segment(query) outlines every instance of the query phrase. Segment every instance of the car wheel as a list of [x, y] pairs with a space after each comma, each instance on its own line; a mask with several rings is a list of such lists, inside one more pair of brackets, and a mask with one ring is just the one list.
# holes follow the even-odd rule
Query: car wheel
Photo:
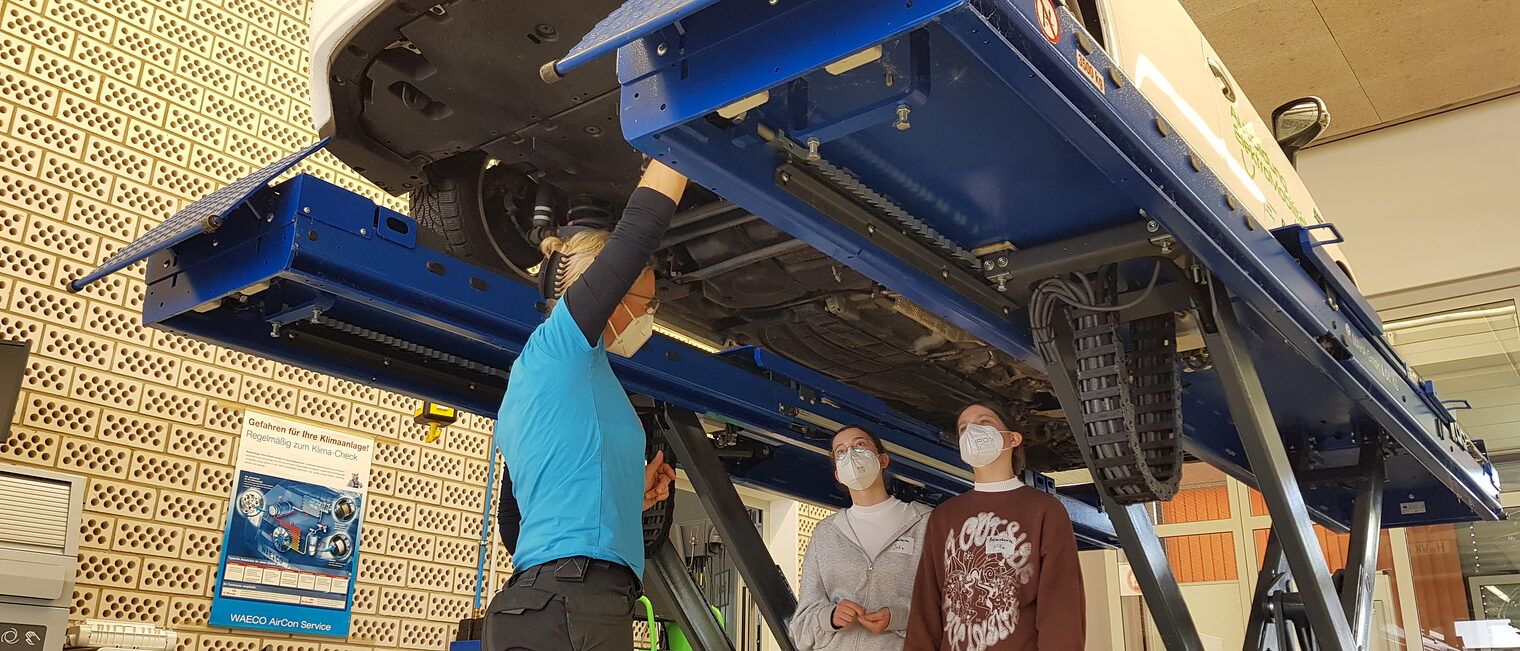
[[409, 195], [411, 217], [432, 236], [419, 239], [423, 244], [463, 260], [510, 277], [527, 280], [533, 277], [528, 271], [543, 259], [539, 249], [528, 237], [531, 227], [531, 201], [534, 185], [531, 180], [506, 168], [488, 166], [485, 152], [471, 151], [425, 167], [427, 183]]

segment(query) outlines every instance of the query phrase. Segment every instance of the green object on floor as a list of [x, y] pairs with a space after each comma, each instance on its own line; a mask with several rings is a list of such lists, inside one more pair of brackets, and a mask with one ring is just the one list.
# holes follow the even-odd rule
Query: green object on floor
[[[673, 622], [668, 625], [667, 637], [669, 644], [669, 651], [693, 651], [693, 648], [678, 625]], [[657, 624], [654, 615], [652, 605], [647, 597], [642, 596], [637, 600], [644, 605], [648, 624], [649, 637], [651, 649], [654, 649], [659, 639]], [[723, 617], [720, 611], [715, 607], [709, 606], [721, 627], [724, 623]]]
[[[693, 651], [693, 648], [686, 638], [683, 631], [677, 625], [671, 624], [669, 634], [670, 651]], [[720, 626], [724, 624], [721, 612], [715, 607], [710, 607]]]

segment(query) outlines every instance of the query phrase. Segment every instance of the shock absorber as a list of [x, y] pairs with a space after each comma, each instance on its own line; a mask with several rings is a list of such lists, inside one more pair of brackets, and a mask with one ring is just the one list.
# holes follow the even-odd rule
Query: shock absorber
[[540, 245], [545, 237], [552, 233], [557, 226], [553, 202], [553, 191], [547, 182], [539, 180], [535, 192], [534, 205], [532, 219], [532, 228], [529, 238], [529, 242], [536, 247]]

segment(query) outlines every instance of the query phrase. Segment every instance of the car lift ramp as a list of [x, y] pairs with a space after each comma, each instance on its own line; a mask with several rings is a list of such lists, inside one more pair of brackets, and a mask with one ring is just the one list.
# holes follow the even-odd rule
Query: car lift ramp
[[[1165, 568], [1157, 546], [1127, 525], [1142, 520], [1138, 505], [1175, 493], [1183, 449], [1260, 490], [1275, 521], [1273, 539], [1294, 587], [1263, 590], [1256, 606], [1266, 622], [1253, 648], [1287, 645], [1289, 635], [1324, 649], [1353, 649], [1365, 642], [1378, 528], [1501, 517], [1496, 480], [1481, 443], [1468, 439], [1427, 382], [1422, 384], [1386, 341], [1377, 316], [1327, 250], [1341, 238], [1331, 225], [1303, 215], [1297, 225], [1267, 230], [1217, 173], [1198, 155], [1063, 4], [1046, 0], [719, 0], [631, 0], [575, 47], [576, 60], [617, 46], [623, 132], [631, 144], [782, 229], [1049, 375], [1110, 514], [1129, 555], [1147, 573]], [[1171, 648], [1197, 648], [1196, 633], [1164, 581], [1153, 581], [1145, 593]], [[1337, 591], [1310, 526], [1311, 519], [1351, 535], [1353, 557]], [[1253, 179], [1275, 158], [1250, 159]], [[1204, 346], [1182, 351], [1178, 340], [1195, 336]]]

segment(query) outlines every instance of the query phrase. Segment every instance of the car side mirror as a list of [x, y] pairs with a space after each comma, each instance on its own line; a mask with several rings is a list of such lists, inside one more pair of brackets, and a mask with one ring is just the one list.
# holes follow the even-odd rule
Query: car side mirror
[[1290, 163], [1296, 164], [1296, 152], [1306, 146], [1320, 135], [1328, 128], [1330, 117], [1327, 107], [1321, 97], [1309, 96], [1287, 102], [1273, 111], [1271, 116], [1274, 138], [1286, 155]]

